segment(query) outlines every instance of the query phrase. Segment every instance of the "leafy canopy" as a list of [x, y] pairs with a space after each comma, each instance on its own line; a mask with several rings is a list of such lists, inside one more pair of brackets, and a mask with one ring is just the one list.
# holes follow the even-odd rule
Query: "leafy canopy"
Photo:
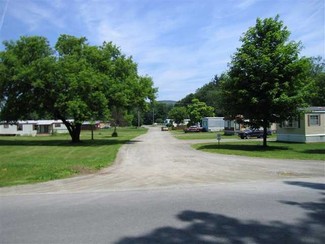
[[188, 113], [186, 107], [178, 107], [174, 106], [176, 107], [172, 108], [168, 114], [168, 117], [174, 120], [174, 122], [178, 125], [182, 123], [183, 123], [184, 119], [188, 118]]
[[137, 74], [137, 66], [131, 57], [127, 57], [121, 53], [120, 49], [111, 43], [104, 42], [102, 46], [90, 46], [85, 37], [78, 38], [70, 35], [60, 35], [54, 49], [50, 47], [46, 38], [38, 36], [22, 37], [16, 41], [4, 41], [5, 51], [0, 52], [0, 119], [8, 121], [15, 121], [19, 119], [32, 119], [36, 115], [40, 118], [49, 117], [62, 120], [67, 127], [73, 142], [79, 142], [80, 130], [82, 122], [100, 119], [107, 120], [113, 107], [123, 110], [136, 106], [144, 108], [147, 100], [153, 100], [157, 91], [153, 86], [153, 80], [149, 77], [142, 77]]
[[203, 117], [210, 117], [214, 116], [214, 108], [210, 106], [207, 106], [206, 103], [202, 102], [195, 98], [195, 99], [192, 100], [192, 102], [187, 108], [190, 120], [190, 124], [194, 125], [195, 124], [199, 123]]
[[222, 82], [222, 106], [224, 109], [225, 115], [234, 118], [238, 115], [242, 115], [244, 119], [248, 119], [251, 125], [258, 127], [262, 126], [265, 132], [264, 139], [264, 146], [266, 146], [266, 128], [273, 122], [281, 122], [291, 116], [295, 115], [299, 107], [305, 106], [304, 99], [306, 95], [306, 83], [307, 72], [309, 68], [309, 63], [307, 59], [298, 57], [302, 46], [300, 42], [289, 41], [290, 33], [277, 16], [275, 18], [257, 19], [256, 25], [250, 28], [241, 38], [242, 45], [233, 56], [230, 64], [229, 77]]

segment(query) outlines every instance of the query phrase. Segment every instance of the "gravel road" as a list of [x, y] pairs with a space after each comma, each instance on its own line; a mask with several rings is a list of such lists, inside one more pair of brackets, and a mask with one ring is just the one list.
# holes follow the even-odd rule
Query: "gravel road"
[[324, 177], [324, 161], [277, 160], [215, 154], [198, 151], [191, 148], [191, 141], [185, 141], [176, 139], [168, 132], [160, 131], [160, 128], [154, 127], [150, 127], [148, 133], [140, 136], [121, 147], [114, 165], [94, 174], [47, 182], [38, 184], [0, 188], [0, 195], [32, 194], [37, 193], [55, 193], [92, 192], [115, 191], [135, 189], [150, 189], [160, 187], [186, 187], [196, 185], [205, 185], [223, 182], [240, 182], [295, 178]]

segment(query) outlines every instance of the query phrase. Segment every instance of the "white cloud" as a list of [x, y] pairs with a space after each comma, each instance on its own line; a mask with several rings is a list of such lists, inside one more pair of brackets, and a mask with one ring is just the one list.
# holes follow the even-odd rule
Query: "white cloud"
[[61, 17], [58, 10], [62, 4], [60, 1], [50, 2], [44, 1], [43, 4], [39, 4], [39, 2], [30, 0], [28, 1], [16, 0], [18, 1], [9, 1], [9, 9], [8, 11], [10, 15], [17, 19], [21, 22], [25, 24], [30, 31], [34, 31], [44, 27], [50, 24], [56, 28], [63, 28], [65, 25], [64, 21]]
[[1, 7], [0, 9], [3, 11], [0, 11], [0, 32], [1, 32], [4, 20], [8, 7], [9, 0], [5, 0], [7, 1], [2, 1], [4, 2], [0, 3], [0, 7]]
[[[79, 36], [86, 36], [91, 44], [100, 45], [105, 41], [111, 41], [121, 48], [122, 52], [133, 57], [138, 64], [140, 74], [152, 76], [155, 83], [159, 88], [160, 99], [180, 99], [210, 81], [214, 75], [223, 73], [227, 68], [227, 63], [231, 61], [231, 56], [241, 44], [239, 38], [249, 27], [254, 25], [257, 18], [274, 17], [278, 14], [292, 33], [291, 38], [297, 41], [301, 40], [304, 46], [303, 55], [324, 55], [324, 4], [322, 0], [299, 1], [291, 0], [247, 0], [243, 1], [231, 0], [224, 1], [206, 0], [105, 0], [41, 0], [9, 0], [8, 12], [13, 17], [12, 21], [17, 25], [27, 26], [24, 31], [28, 33], [53, 36], [53, 33], [68, 33]], [[17, 28], [12, 28], [16, 36], [20, 34]], [[6, 37], [11, 37], [10, 33], [4, 33]], [[5, 27], [9, 29], [7, 20]], [[53, 44], [57, 40], [51, 40]]]
[[240, 1], [236, 1], [237, 4], [236, 7], [241, 9], [244, 10], [242, 9], [247, 9], [247, 8], [252, 6], [257, 0], [242, 0]]

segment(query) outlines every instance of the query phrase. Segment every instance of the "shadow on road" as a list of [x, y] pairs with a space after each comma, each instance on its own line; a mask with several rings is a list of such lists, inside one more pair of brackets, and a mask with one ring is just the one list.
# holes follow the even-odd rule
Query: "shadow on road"
[[285, 181], [284, 183], [291, 185], [299, 186], [301, 187], [305, 187], [317, 190], [323, 190], [324, 192], [325, 188], [325, 184], [321, 183], [301, 182], [303, 181]]
[[[294, 224], [290, 224], [279, 221], [264, 223], [257, 220], [243, 220], [215, 213], [203, 212], [189, 210], [183, 211], [176, 216], [180, 221], [188, 223], [185, 228], [179, 228], [168, 226], [159, 228], [146, 235], [138, 237], [126, 237], [117, 242], [118, 244], [163, 243], [229, 243], [233, 244], [250, 243], [268, 244], [275, 243], [292, 243], [296, 244], [309, 243], [320, 244], [325, 242], [325, 236], [323, 228], [325, 224], [324, 205], [325, 203], [324, 198], [316, 202], [303, 202], [281, 201], [281, 203], [290, 205], [293, 207], [300, 207], [307, 211], [305, 218], [299, 220]], [[289, 182], [288, 180], [287, 184], [303, 187], [308, 187], [314, 190], [324, 190], [324, 184], [304, 182]]]

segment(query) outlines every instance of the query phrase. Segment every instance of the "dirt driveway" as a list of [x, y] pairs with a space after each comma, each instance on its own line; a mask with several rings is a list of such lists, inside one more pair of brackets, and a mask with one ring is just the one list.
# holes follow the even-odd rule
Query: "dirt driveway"
[[213, 154], [197, 151], [191, 148], [191, 142], [179, 140], [175, 139], [169, 132], [163, 132], [158, 128], [150, 128], [147, 134], [138, 137], [121, 148], [114, 166], [105, 169], [95, 174], [31, 185], [0, 188], [0, 195], [44, 193], [89, 192], [135, 189], [139, 188], [174, 187], [211, 184], [219, 182], [238, 182], [293, 178], [316, 177], [324, 177], [324, 161], [277, 160]]

